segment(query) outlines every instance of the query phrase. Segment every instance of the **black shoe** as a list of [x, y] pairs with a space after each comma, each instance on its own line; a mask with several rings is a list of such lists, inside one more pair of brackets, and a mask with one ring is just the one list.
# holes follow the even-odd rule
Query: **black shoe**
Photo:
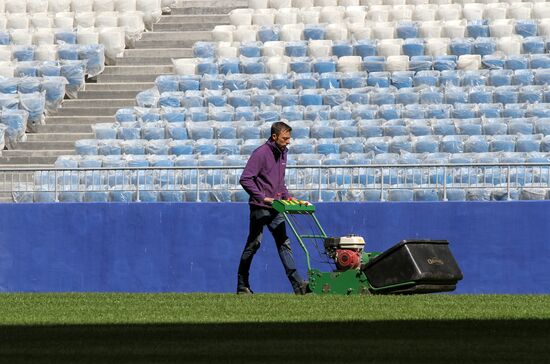
[[309, 286], [309, 282], [307, 281], [302, 281], [299, 285], [299, 286], [294, 289], [295, 294], [298, 295], [304, 295], [312, 292]]
[[237, 294], [251, 294], [255, 293], [249, 288], [247, 287], [241, 287], [243, 288], [238, 288], [237, 290]]

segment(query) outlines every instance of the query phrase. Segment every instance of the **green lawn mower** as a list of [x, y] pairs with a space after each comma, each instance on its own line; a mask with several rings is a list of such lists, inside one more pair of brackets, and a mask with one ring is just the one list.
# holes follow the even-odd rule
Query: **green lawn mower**
[[[273, 207], [282, 214], [302, 247], [307, 261], [309, 288], [313, 293], [346, 295], [365, 294], [415, 294], [453, 291], [456, 287], [457, 282], [464, 277], [450, 250], [448, 240], [404, 240], [382, 253], [364, 251], [365, 243], [362, 237], [354, 235], [339, 237], [328, 237], [315, 215], [315, 206], [309, 202], [294, 200], [277, 200], [273, 202]], [[328, 273], [311, 267], [309, 250], [303, 240], [312, 239], [320, 255], [335, 268]], [[302, 234], [298, 232], [300, 215], [309, 220], [311, 234]], [[318, 241], [322, 241], [323, 249], [319, 246]]]

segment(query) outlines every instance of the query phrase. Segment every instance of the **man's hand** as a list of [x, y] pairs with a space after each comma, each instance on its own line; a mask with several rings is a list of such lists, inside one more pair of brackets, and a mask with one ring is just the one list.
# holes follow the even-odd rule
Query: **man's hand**
[[269, 197], [265, 197], [263, 202], [269, 205], [271, 205], [273, 203], [274, 199]]

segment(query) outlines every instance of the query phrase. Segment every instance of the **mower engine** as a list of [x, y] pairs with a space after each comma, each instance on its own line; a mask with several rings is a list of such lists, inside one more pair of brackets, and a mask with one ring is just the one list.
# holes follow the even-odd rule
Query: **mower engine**
[[325, 238], [324, 243], [325, 252], [329, 258], [333, 259], [338, 271], [345, 271], [351, 269], [358, 269], [361, 265], [361, 258], [365, 244], [364, 239], [359, 236], [351, 234], [343, 237], [329, 237]]

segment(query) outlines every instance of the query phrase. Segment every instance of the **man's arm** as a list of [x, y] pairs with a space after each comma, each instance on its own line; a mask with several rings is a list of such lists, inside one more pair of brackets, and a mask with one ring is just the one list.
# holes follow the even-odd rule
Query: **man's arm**
[[258, 189], [254, 180], [258, 175], [261, 169], [263, 156], [258, 153], [252, 153], [252, 154], [247, 163], [239, 181], [244, 190], [255, 200], [259, 201], [263, 201], [267, 197]]

